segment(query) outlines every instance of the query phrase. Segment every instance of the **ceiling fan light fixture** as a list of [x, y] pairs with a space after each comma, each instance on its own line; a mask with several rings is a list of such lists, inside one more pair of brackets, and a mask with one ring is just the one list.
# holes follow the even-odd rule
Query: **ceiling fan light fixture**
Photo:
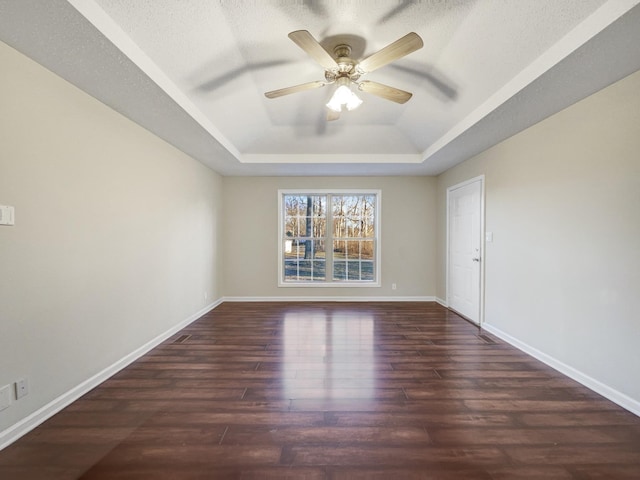
[[338, 102], [334, 101], [333, 97], [326, 105], [326, 107], [333, 111], [339, 114], [342, 110], [342, 106], [343, 105]]
[[343, 104], [350, 111], [355, 109], [361, 105], [362, 101], [350, 88], [350, 79], [346, 77], [339, 77], [336, 82], [338, 86], [332, 97], [326, 105], [326, 107], [338, 113], [342, 111]]
[[359, 107], [363, 102], [354, 92], [350, 91], [350, 97], [346, 104], [345, 103], [346, 109], [350, 111], [355, 109]]

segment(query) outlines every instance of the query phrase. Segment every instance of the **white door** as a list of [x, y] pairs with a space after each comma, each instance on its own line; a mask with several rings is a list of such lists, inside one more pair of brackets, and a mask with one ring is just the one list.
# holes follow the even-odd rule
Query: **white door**
[[482, 232], [483, 204], [482, 200], [483, 190], [483, 177], [456, 186], [450, 187], [447, 192], [448, 220], [448, 259], [447, 270], [448, 274], [447, 295], [448, 306], [478, 325], [481, 319], [481, 279], [482, 245], [481, 238]]

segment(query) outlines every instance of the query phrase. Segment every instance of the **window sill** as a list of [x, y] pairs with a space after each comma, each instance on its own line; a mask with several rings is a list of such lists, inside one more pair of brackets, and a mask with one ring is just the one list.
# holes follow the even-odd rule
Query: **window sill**
[[277, 287], [292, 288], [316, 288], [314, 287], [323, 288], [360, 288], [367, 287], [372, 288], [381, 287], [381, 282], [279, 282]]

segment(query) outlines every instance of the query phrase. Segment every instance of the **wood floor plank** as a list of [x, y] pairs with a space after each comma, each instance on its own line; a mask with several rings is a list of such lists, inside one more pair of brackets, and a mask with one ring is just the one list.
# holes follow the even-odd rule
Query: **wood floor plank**
[[574, 478], [581, 480], [606, 480], [610, 479], [621, 480], [636, 480], [640, 477], [638, 466], [595, 465], [572, 467], [571, 469], [574, 473]]
[[578, 427], [574, 428], [457, 428], [429, 430], [435, 444], [440, 445], [457, 445], [463, 438], [466, 445], [491, 445], [495, 446], [506, 445], [562, 445], [578, 443], [583, 444], [591, 444], [620, 443], [621, 437], [614, 432], [610, 432], [605, 429]]
[[408, 426], [361, 427], [345, 426], [283, 427], [265, 427], [244, 426], [240, 427], [231, 427], [224, 438], [224, 444], [235, 445], [267, 444], [286, 445], [339, 445], [347, 443], [351, 445], [382, 444], [387, 446], [418, 445], [429, 445], [431, 441], [428, 433], [424, 428]]
[[579, 480], [640, 478], [640, 419], [438, 305], [430, 302], [299, 302], [231, 303], [220, 305], [0, 452], [0, 479], [100, 480], [105, 479], [140, 480], [154, 478], [182, 480], [221, 479], [306, 479], [313, 480], [378, 479]]
[[294, 412], [253, 412], [241, 411], [219, 412], [213, 411], [211, 412], [186, 412], [182, 413], [170, 412], [164, 412], [147, 419], [146, 425], [158, 426], [160, 430], [171, 425], [242, 425], [265, 426], [306, 426], [310, 427], [323, 424], [325, 419], [324, 412], [310, 412], [306, 413]]
[[507, 447], [503, 450], [515, 461], [523, 464], [570, 465], [616, 465], [633, 464], [638, 465], [640, 461], [640, 449], [632, 445], [592, 445], [587, 448], [581, 444], [564, 445], [537, 447]]
[[603, 399], [597, 400], [573, 400], [565, 399], [561, 400], [556, 398], [546, 399], [541, 399], [534, 400], [474, 400], [476, 399], [465, 400], [464, 403], [467, 407], [475, 411], [519, 411], [532, 412], [561, 411], [570, 412], [585, 411], [618, 410], [615, 405]]
[[359, 468], [333, 468], [329, 469], [331, 480], [387, 480], [391, 479], [414, 480], [458, 480], [462, 479], [485, 480], [493, 480], [493, 478], [487, 471], [480, 468], [453, 468], [431, 467], [427, 469], [403, 468], [383, 468], [385, 467], [373, 468], [361, 467]]
[[611, 425], [615, 426], [632, 425], [638, 426], [635, 416], [629, 412], [619, 409], [597, 412], [565, 412], [561, 413], [557, 412], [546, 413], [525, 413], [519, 416], [522, 425], [533, 426], [594, 426]]
[[488, 469], [492, 480], [576, 480], [576, 478], [568, 469], [560, 467], [536, 466], [514, 466], [495, 469], [491, 468]]
[[373, 466], [386, 466], [405, 467], [409, 465], [415, 468], [419, 468], [434, 464], [450, 464], [459, 468], [462, 465], [495, 465], [506, 461], [506, 456], [500, 449], [488, 447], [484, 448], [467, 448], [463, 449], [435, 447], [395, 447], [383, 446], [377, 447], [348, 445], [343, 447], [339, 447], [318, 445], [320, 446], [299, 446], [291, 447], [292, 455], [290, 459], [293, 465], [333, 465], [364, 466], [369, 468]]
[[81, 479], [102, 480], [112, 480], [116, 478], [120, 480], [151, 480], [159, 479], [176, 480], [291, 480], [325, 480], [327, 476], [324, 468], [298, 468], [274, 466], [267, 469], [248, 466], [242, 467], [234, 467], [218, 466], [214, 472], [208, 467], [191, 466], [176, 473], [168, 473], [165, 468], [151, 466], [130, 468], [125, 471], [118, 468], [110, 468], [99, 465], [84, 473]]

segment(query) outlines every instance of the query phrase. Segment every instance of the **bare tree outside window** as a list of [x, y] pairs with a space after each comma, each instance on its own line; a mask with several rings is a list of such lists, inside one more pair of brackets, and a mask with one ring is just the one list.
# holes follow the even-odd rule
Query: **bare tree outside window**
[[326, 269], [324, 248], [326, 233], [326, 196], [310, 195], [284, 195], [284, 223], [285, 227], [284, 244], [284, 257], [285, 279], [298, 281], [302, 280], [315, 281], [324, 281]]
[[333, 241], [334, 263], [333, 280], [370, 281], [375, 279], [374, 261], [375, 249], [375, 195], [333, 195], [332, 200], [332, 209], [334, 222]]

